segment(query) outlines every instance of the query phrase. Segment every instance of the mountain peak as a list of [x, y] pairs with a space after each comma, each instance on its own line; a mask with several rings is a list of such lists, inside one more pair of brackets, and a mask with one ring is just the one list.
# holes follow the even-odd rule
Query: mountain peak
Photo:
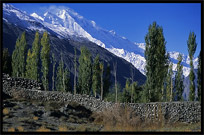
[[3, 8], [6, 9], [11, 9], [15, 7], [11, 5], [6, 3], [3, 3]]
[[29, 15], [31, 16], [42, 21], [44, 21], [44, 19], [36, 13], [35, 12]]

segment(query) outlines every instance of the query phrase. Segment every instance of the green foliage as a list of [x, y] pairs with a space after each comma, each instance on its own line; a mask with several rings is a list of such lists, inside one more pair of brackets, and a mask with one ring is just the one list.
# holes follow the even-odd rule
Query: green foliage
[[137, 82], [133, 82], [131, 85], [130, 80], [131, 79], [127, 79], [126, 82], [125, 88], [123, 90], [123, 97], [122, 102], [129, 103], [127, 102], [131, 103], [131, 94], [133, 91], [132, 104], [133, 102], [136, 103], [141, 102], [141, 93], [142, 89], [140, 86], [139, 87]]
[[35, 35], [35, 38], [32, 45], [32, 61], [31, 59], [32, 63], [31, 62], [32, 66], [32, 70], [31, 68], [32, 72], [32, 76], [31, 79], [35, 80], [40, 81], [40, 50], [41, 46], [40, 48], [39, 32], [37, 31]]
[[163, 94], [162, 96], [164, 86], [163, 86], [166, 75], [167, 70], [166, 70], [168, 67], [168, 57], [166, 54], [166, 46], [165, 48], [166, 42], [163, 33], [163, 28], [157, 25], [156, 22], [153, 22], [153, 24], [149, 26], [148, 32], [146, 36], [145, 37], [146, 46], [145, 50], [146, 68], [145, 66], [146, 71], [146, 75], [147, 79], [145, 85], [145, 92], [142, 94], [148, 94], [143, 98], [147, 98], [143, 100], [149, 102], [154, 102], [161, 101]]
[[123, 92], [123, 97], [122, 102], [128, 103], [129, 101], [130, 103], [131, 98], [131, 94], [130, 93], [131, 89], [130, 84], [130, 79], [126, 79], [125, 89], [124, 87]]
[[74, 58], [74, 94], [76, 94], [76, 93], [77, 85], [76, 87], [77, 83], [76, 81], [77, 67], [77, 58], [76, 54], [77, 56], [76, 48], [74, 48], [75, 55]]
[[173, 63], [170, 63], [167, 76], [167, 80], [166, 93], [166, 101], [168, 102], [173, 100], [173, 95], [172, 97], [173, 89], [173, 73], [172, 66], [173, 68]]
[[2, 66], [3, 70], [2, 68], [3, 72], [3, 73], [7, 73], [7, 74], [11, 75], [11, 70], [12, 72], [11, 65], [11, 57], [8, 51], [8, 48], [4, 48], [3, 51]]
[[175, 91], [174, 95], [174, 99], [178, 101], [182, 101], [183, 99], [182, 94], [184, 89], [183, 82], [183, 65], [181, 65], [182, 60], [182, 56], [180, 53], [177, 59], [178, 60], [177, 67], [177, 71], [175, 77], [175, 83], [174, 87]]
[[53, 65], [53, 69], [52, 80], [52, 91], [56, 90], [55, 89], [55, 73], [56, 59], [54, 53], [52, 53], [52, 61], [51, 61]]
[[42, 66], [41, 70], [43, 74], [42, 77], [42, 79], [41, 79], [45, 90], [48, 90], [49, 83], [48, 80], [49, 76], [48, 78], [50, 59], [50, 47], [49, 40], [49, 36], [47, 32], [45, 32], [44, 31], [43, 36], [41, 40], [42, 49], [41, 50], [41, 56], [40, 56], [41, 58]]
[[201, 70], [201, 50], [198, 58], [198, 67], [197, 78], [197, 82], [198, 96], [198, 101], [202, 102], [201, 101], [201, 89], [202, 91], [201, 87], [202, 83], [201, 82], [201, 75], [202, 77]]
[[84, 46], [82, 47], [81, 48], [81, 54], [79, 58], [79, 69], [78, 84], [78, 88], [81, 94], [90, 94], [91, 90], [92, 78], [92, 69], [91, 54], [88, 49]]
[[97, 55], [94, 60], [93, 66], [93, 70], [92, 83], [92, 88], [95, 98], [96, 96], [96, 94], [99, 93], [100, 87], [100, 83], [101, 85], [100, 80], [100, 65], [99, 58], [100, 60], [99, 55]]
[[111, 77], [110, 71], [111, 69], [110, 68], [110, 64], [108, 64], [105, 71], [105, 74], [103, 82], [104, 82], [103, 87], [104, 90], [103, 95], [104, 99], [105, 98], [109, 92], [109, 89], [111, 85], [111, 79], [110, 81]]
[[61, 55], [61, 61], [60, 61], [58, 66], [57, 69], [57, 74], [56, 83], [56, 87], [57, 91], [63, 91], [64, 90], [63, 81], [64, 67], [64, 65], [63, 60]]
[[13, 69], [12, 75], [15, 77], [25, 77], [26, 57], [27, 49], [26, 36], [24, 31], [21, 36], [21, 38], [18, 38], [16, 42], [15, 50], [13, 51], [12, 58], [12, 71]]
[[[104, 99], [105, 101], [114, 102], [115, 102], [116, 93], [115, 90], [116, 89], [115, 86], [115, 84], [111, 89], [110, 91]], [[121, 91], [122, 89], [120, 83], [117, 83], [116, 88], [117, 86], [117, 102], [123, 102], [123, 93]]]
[[195, 81], [194, 83], [195, 78], [194, 71], [193, 60], [193, 56], [196, 50], [197, 45], [196, 40], [196, 34], [195, 36], [194, 32], [190, 32], [189, 37], [187, 41], [188, 49], [190, 60], [190, 66], [191, 68], [189, 77], [190, 81], [190, 90], [189, 99], [190, 101], [194, 101], [195, 99]]
[[66, 67], [64, 72], [65, 80], [64, 79], [65, 83], [64, 82], [65, 86], [65, 91], [68, 92], [68, 91], [71, 92], [71, 84], [70, 77], [70, 73], [67, 67]]
[[26, 78], [31, 79], [33, 79], [33, 70], [32, 72], [33, 64], [32, 66], [33, 62], [32, 59], [33, 59], [33, 55], [30, 49], [29, 49], [27, 54], [26, 65]]
[[104, 70], [104, 66], [103, 62], [100, 62], [100, 76], [101, 80], [100, 78], [101, 82], [101, 89], [100, 87], [101, 93], [101, 99], [102, 101], [104, 97], [103, 96], [103, 76]]

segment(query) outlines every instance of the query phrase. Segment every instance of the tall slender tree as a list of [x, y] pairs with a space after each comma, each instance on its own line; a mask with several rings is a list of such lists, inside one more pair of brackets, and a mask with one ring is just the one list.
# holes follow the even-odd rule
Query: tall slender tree
[[201, 87], [202, 83], [201, 82], [201, 75], [202, 77], [201, 70], [201, 50], [198, 58], [198, 65], [197, 78], [197, 82], [198, 96], [198, 101], [202, 102], [201, 101], [201, 89], [202, 91]]
[[64, 64], [62, 56], [62, 52], [61, 55], [61, 59], [58, 66], [57, 71], [56, 86], [57, 91], [64, 91], [64, 86], [63, 81], [64, 71], [63, 67], [64, 69]]
[[175, 83], [174, 88], [175, 90], [174, 99], [176, 98], [177, 101], [182, 101], [183, 99], [182, 95], [183, 93], [184, 88], [183, 83], [183, 65], [181, 64], [182, 60], [182, 56], [180, 53], [177, 59], [178, 60], [177, 67], [177, 71], [175, 77]]
[[55, 73], [56, 59], [54, 53], [52, 53], [52, 61], [51, 61], [53, 65], [53, 69], [52, 80], [52, 91], [55, 91]]
[[149, 26], [148, 32], [146, 36], [145, 35], [145, 39], [146, 45], [145, 50], [146, 68], [145, 66], [147, 79], [145, 85], [145, 92], [143, 92], [149, 95], [145, 95], [146, 99], [144, 100], [147, 102], [151, 101], [149, 102], [161, 101], [162, 99], [162, 91], [166, 74], [166, 68], [168, 68], [168, 57], [166, 53], [166, 46], [165, 48], [166, 42], [163, 33], [163, 28], [156, 24], [158, 23], [154, 22], [153, 23], [153, 24]]
[[65, 80], [64, 85], [65, 83], [65, 89], [64, 89], [66, 92], [70, 91], [71, 93], [71, 88], [70, 77], [70, 73], [68, 68], [66, 67], [64, 71]]
[[49, 71], [50, 57], [50, 49], [49, 36], [47, 32], [45, 32], [44, 31], [43, 36], [41, 39], [41, 43], [42, 47], [41, 52], [41, 58], [42, 66], [41, 70], [43, 74], [42, 77], [42, 82], [45, 90], [46, 90], [50, 89], [48, 88], [49, 84], [48, 77], [49, 79], [49, 73], [48, 75]]
[[76, 81], [77, 67], [77, 55], [76, 48], [74, 48], [75, 55], [74, 58], [74, 94], [76, 94], [77, 90], [77, 85], [76, 87], [77, 83]]
[[100, 64], [100, 71], [101, 85], [101, 89], [100, 87], [101, 91], [101, 100], [103, 100], [103, 77], [104, 69], [104, 65], [102, 61]]
[[110, 70], [110, 65], [109, 62], [105, 70], [104, 82], [103, 80], [104, 84], [103, 89], [104, 87], [103, 97], [105, 98], [109, 92], [109, 89], [111, 85], [111, 76], [110, 72], [111, 68]]
[[27, 51], [27, 47], [26, 38], [25, 32], [23, 32], [20, 38], [17, 39], [15, 49], [13, 52], [12, 57], [12, 67], [13, 73], [12, 73], [14, 77], [25, 77], [26, 60]]
[[132, 68], [130, 69], [131, 73], [131, 78], [132, 82], [131, 93], [131, 102], [132, 104], [133, 100], [134, 86], [133, 87], [134, 78], [135, 70]]
[[19, 57], [20, 43], [20, 38], [17, 38], [15, 48], [12, 54], [12, 76], [15, 77], [20, 77], [19, 68], [19, 63], [20, 57]]
[[11, 75], [11, 70], [12, 72], [11, 65], [11, 57], [9, 53], [8, 48], [4, 48], [3, 51], [2, 65], [3, 69], [3, 73], [7, 73], [7, 74]]
[[128, 79], [127, 77], [125, 87], [123, 91], [123, 98], [122, 102], [123, 102], [127, 103], [131, 101], [130, 97], [131, 98], [129, 91], [130, 93], [131, 89], [130, 91], [131, 87], [130, 84], [131, 86], [130, 81], [129, 77]]
[[19, 69], [20, 77], [25, 77], [25, 73], [26, 63], [27, 47], [26, 37], [26, 33], [24, 31], [21, 36], [20, 42], [19, 59], [20, 59], [19, 62]]
[[195, 81], [194, 83], [195, 79], [194, 70], [193, 60], [193, 56], [196, 50], [197, 45], [196, 40], [196, 34], [195, 36], [194, 32], [190, 32], [188, 40], [187, 39], [188, 51], [190, 59], [190, 68], [191, 66], [189, 78], [190, 80], [190, 90], [189, 99], [190, 101], [194, 101], [195, 99]]
[[167, 77], [167, 81], [166, 94], [166, 100], [167, 102], [172, 101], [173, 95], [172, 97], [173, 91], [173, 73], [172, 66], [173, 68], [173, 63], [171, 62], [169, 66]]
[[99, 58], [100, 60], [99, 54], [95, 57], [93, 65], [93, 69], [92, 84], [92, 89], [95, 97], [97, 96], [95, 95], [99, 92], [100, 88], [100, 65]]
[[32, 67], [33, 69], [32, 65], [33, 67], [32, 63], [33, 61], [32, 60], [33, 56], [31, 50], [29, 49], [27, 54], [26, 65], [26, 70], [25, 77], [29, 79], [33, 79], [33, 74]]
[[31, 68], [32, 72], [32, 79], [39, 81], [40, 81], [40, 50], [41, 46], [40, 45], [39, 33], [38, 30], [35, 34], [35, 38], [32, 45], [32, 52], [31, 50], [32, 54], [32, 61], [31, 59], [32, 63], [32, 70]]
[[118, 90], [117, 83], [117, 60], [114, 64], [113, 62], [113, 71], [114, 69], [113, 73], [114, 71], [115, 81], [115, 101], [117, 104], [117, 94]]
[[80, 91], [81, 94], [90, 94], [91, 90], [92, 78], [92, 69], [91, 54], [89, 50], [84, 46], [82, 47], [81, 48], [81, 54], [79, 58], [79, 68], [78, 83], [78, 87]]

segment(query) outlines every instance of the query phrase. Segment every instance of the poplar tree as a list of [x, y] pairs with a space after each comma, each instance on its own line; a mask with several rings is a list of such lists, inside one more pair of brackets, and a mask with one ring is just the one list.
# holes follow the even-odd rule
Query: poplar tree
[[40, 81], [40, 50], [41, 46], [40, 45], [39, 33], [38, 30], [35, 34], [35, 38], [32, 44], [32, 61], [31, 59], [32, 63], [32, 70], [31, 68], [32, 72], [32, 79], [35, 80]]
[[[133, 68], [130, 69], [131, 73], [131, 77], [132, 83], [133, 84], [134, 80], [134, 76], [135, 72]], [[133, 95], [134, 91], [134, 87], [132, 84], [131, 91], [131, 104], [133, 101]]]
[[97, 55], [94, 60], [93, 66], [93, 70], [92, 83], [92, 88], [95, 98], [97, 94], [100, 90], [100, 66], [99, 59], [99, 55]]
[[65, 86], [64, 87], [65, 89], [63, 90], [67, 92], [70, 91], [71, 93], [71, 88], [70, 77], [70, 73], [68, 68], [66, 67], [64, 71], [64, 78], [65, 76], [64, 83]]
[[197, 45], [196, 40], [196, 34], [195, 36], [194, 32], [190, 32], [188, 40], [187, 39], [188, 51], [190, 59], [190, 68], [191, 66], [189, 78], [190, 80], [190, 90], [189, 99], [190, 101], [194, 101], [195, 99], [195, 84], [194, 79], [195, 81], [194, 69], [193, 60], [193, 56], [196, 50]]
[[48, 83], [49, 73], [48, 75], [49, 71], [50, 57], [50, 47], [49, 40], [49, 36], [47, 32], [45, 32], [44, 31], [43, 36], [41, 39], [41, 43], [42, 47], [41, 51], [41, 55], [42, 69], [41, 67], [42, 75], [42, 79], [41, 79], [45, 90], [48, 90], [49, 82]]
[[201, 70], [201, 50], [198, 58], [198, 65], [197, 78], [197, 82], [198, 96], [198, 101], [202, 102], [201, 101], [201, 89], [202, 91], [201, 87], [202, 83], [201, 82], [201, 75], [202, 77]]
[[130, 80], [128, 77], [126, 80], [125, 88], [123, 90], [123, 98], [122, 102], [123, 102], [127, 103], [131, 101], [130, 90], [131, 92], [131, 85], [130, 87], [131, 83], [130, 85]]
[[33, 66], [32, 68], [33, 64], [32, 66], [33, 62], [32, 60], [33, 56], [31, 50], [29, 49], [27, 54], [26, 65], [26, 71], [25, 75], [26, 73], [25, 77], [29, 79], [33, 79], [33, 72], [32, 70]]
[[64, 72], [64, 68], [63, 70], [64, 66], [63, 60], [62, 55], [62, 53], [61, 55], [61, 59], [57, 68], [57, 72], [56, 83], [56, 87], [57, 91], [63, 91], [64, 89], [63, 78]]
[[23, 32], [21, 36], [19, 50], [20, 48], [19, 53], [19, 69], [20, 77], [23, 77], [24, 79], [25, 75], [26, 61], [27, 49], [27, 45], [25, 32]]
[[12, 54], [12, 76], [15, 77], [20, 77], [19, 68], [19, 64], [20, 56], [19, 58], [20, 44], [20, 38], [17, 38], [15, 48]]
[[75, 55], [74, 58], [74, 94], [76, 94], [77, 90], [77, 85], [76, 87], [77, 83], [76, 81], [77, 67], [77, 59], [76, 48], [74, 48]]
[[177, 67], [177, 71], [175, 77], [175, 83], [174, 88], [175, 90], [174, 99], [176, 98], [177, 101], [182, 101], [183, 99], [182, 94], [184, 89], [183, 82], [183, 65], [181, 64], [182, 60], [182, 56], [180, 53], [177, 59], [178, 60]]
[[103, 97], [105, 98], [109, 92], [109, 89], [111, 85], [111, 76], [110, 72], [111, 68], [110, 70], [110, 65], [109, 62], [105, 70], [103, 71], [105, 71], [104, 80], [103, 79], [104, 84], [103, 88], [104, 92], [103, 93]]
[[102, 61], [100, 64], [100, 71], [101, 85], [101, 100], [103, 100], [103, 79], [104, 65]]
[[2, 65], [3, 69], [3, 73], [7, 73], [7, 74], [11, 75], [11, 70], [12, 72], [11, 65], [11, 57], [9, 53], [8, 48], [4, 48], [3, 51]]
[[172, 96], [173, 92], [173, 73], [172, 66], [173, 68], [173, 63], [171, 62], [168, 69], [167, 80], [166, 95], [166, 100], [167, 102], [172, 101], [173, 95]]
[[13, 52], [12, 57], [12, 65], [13, 73], [12, 73], [14, 77], [25, 77], [26, 60], [27, 51], [27, 47], [26, 38], [25, 32], [23, 32], [20, 38], [17, 39], [15, 49]]
[[53, 68], [52, 81], [52, 89], [54, 92], [55, 88], [55, 73], [56, 59], [54, 53], [52, 53], [52, 60]]
[[115, 82], [115, 88], [114, 86], [115, 90], [115, 101], [117, 104], [117, 98], [118, 94], [116, 93], [118, 93], [117, 80], [117, 60], [114, 64], [113, 62], [113, 67], [114, 71], [112, 72], [114, 72]]
[[88, 49], [84, 46], [82, 47], [81, 48], [81, 54], [79, 58], [79, 68], [78, 83], [78, 87], [80, 91], [81, 94], [90, 94], [91, 90], [92, 78], [92, 67], [91, 58], [91, 54]]
[[145, 37], [146, 47], [145, 46], [145, 50], [146, 68], [145, 66], [146, 72], [146, 77], [147, 77], [145, 85], [145, 91], [144, 93], [148, 95], [145, 95], [145, 102], [155, 102], [160, 101], [162, 100], [162, 96], [164, 85], [164, 81], [167, 73], [165, 72], [167, 71], [166, 68], [168, 68], [168, 56], [166, 53], [166, 46], [165, 48], [166, 42], [163, 33], [163, 28], [156, 24], [156, 22], [153, 22], [153, 24], [149, 26], [148, 32]]

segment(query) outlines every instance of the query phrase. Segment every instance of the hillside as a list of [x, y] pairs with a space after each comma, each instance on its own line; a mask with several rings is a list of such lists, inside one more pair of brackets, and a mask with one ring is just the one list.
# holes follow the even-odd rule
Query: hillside
[[[90, 51], [92, 55], [93, 60], [98, 53], [100, 56], [101, 61], [104, 61], [106, 67], [108, 62], [111, 66], [111, 79], [113, 82], [113, 62], [117, 62], [118, 67], [117, 68], [117, 74], [118, 72], [117, 78], [119, 83], [124, 87], [126, 79], [126, 78], [130, 78], [130, 70], [131, 68], [135, 70], [134, 80], [138, 82], [141, 86], [145, 81], [145, 76], [130, 63], [123, 59], [111, 53], [105, 49], [99, 46], [92, 42], [86, 40], [82, 38], [78, 38], [78, 41], [71, 39], [61, 39], [54, 35], [50, 33], [51, 54], [52, 53], [54, 53], [58, 62], [60, 59], [60, 53], [62, 53], [65, 64], [69, 69], [71, 72], [71, 79], [73, 82], [74, 64], [74, 47], [76, 47], [77, 53], [77, 59], [79, 58], [80, 52], [80, 47], [82, 46], [86, 46]], [[30, 30], [15, 26], [12, 24], [10, 24], [5, 21], [3, 21], [3, 46], [4, 48], [8, 48], [10, 53], [11, 54], [14, 49], [16, 40], [19, 35], [24, 31], [26, 31], [26, 35], [27, 41], [29, 48], [30, 48], [34, 39], [34, 37], [35, 31]]]

